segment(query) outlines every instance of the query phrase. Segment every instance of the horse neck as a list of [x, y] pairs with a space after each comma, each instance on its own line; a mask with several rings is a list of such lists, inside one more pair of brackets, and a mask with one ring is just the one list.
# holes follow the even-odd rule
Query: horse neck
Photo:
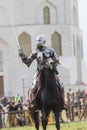
[[56, 88], [56, 82], [55, 75], [54, 71], [48, 70], [46, 70], [44, 69], [41, 74], [41, 88], [45, 89], [43, 88], [45, 88], [52, 91], [53, 90]]

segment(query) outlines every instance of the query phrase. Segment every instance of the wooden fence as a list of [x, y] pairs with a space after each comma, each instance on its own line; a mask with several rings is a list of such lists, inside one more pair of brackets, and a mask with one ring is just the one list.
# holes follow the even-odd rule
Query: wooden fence
[[80, 97], [78, 92], [69, 94], [68, 92], [66, 96], [67, 100], [66, 103], [68, 107], [68, 111], [67, 109], [66, 114], [67, 119], [71, 120], [69, 121], [74, 121], [87, 120], [87, 98], [85, 94], [85, 91], [83, 91]]
[[24, 110], [22, 111], [16, 111], [4, 112], [0, 112], [0, 128], [7, 127], [13, 127], [20, 126], [29, 125], [33, 125], [34, 124], [31, 114], [29, 110]]
[[[87, 120], [87, 98], [84, 91], [83, 90], [82, 95], [81, 97], [78, 96], [78, 92], [74, 93], [70, 93], [72, 94], [68, 93], [67, 92], [66, 96], [67, 101], [66, 99], [65, 101], [68, 107], [68, 110], [66, 110], [65, 109], [64, 114], [60, 114], [60, 118], [61, 122], [74, 121], [76, 121]], [[33, 125], [34, 123], [31, 115], [30, 110], [26, 110], [28, 111], [22, 111], [18, 112], [20, 111], [6, 112], [1, 112], [0, 110], [0, 128], [5, 127], [10, 127], [14, 126], [14, 127], [20, 124], [21, 125]], [[52, 112], [49, 116], [49, 122], [50, 124], [55, 122], [54, 115]], [[65, 121], [64, 117], [65, 115], [66, 119]]]

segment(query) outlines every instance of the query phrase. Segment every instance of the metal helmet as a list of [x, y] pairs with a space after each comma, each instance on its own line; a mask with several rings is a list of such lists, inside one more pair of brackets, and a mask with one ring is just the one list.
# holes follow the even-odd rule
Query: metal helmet
[[45, 44], [46, 40], [44, 36], [45, 35], [39, 35], [38, 37], [37, 35], [36, 41], [36, 45], [37, 47], [41, 46]]

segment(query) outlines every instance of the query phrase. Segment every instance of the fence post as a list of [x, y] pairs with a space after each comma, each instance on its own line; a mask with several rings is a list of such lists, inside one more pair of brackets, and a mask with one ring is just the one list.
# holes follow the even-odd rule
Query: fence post
[[[84, 90], [82, 94], [83, 100], [83, 102], [84, 108], [82, 109], [86, 110], [87, 109], [86, 106], [86, 98], [85, 91]], [[85, 120], [87, 116], [86, 111], [84, 115], [84, 120]]]
[[71, 94], [67, 93], [67, 97], [69, 109], [68, 110], [68, 117], [70, 120], [71, 122], [70, 110], [70, 95]]
[[76, 96], [77, 108], [78, 119], [80, 119], [80, 103], [79, 105], [80, 100], [78, 96], [78, 92], [76, 92]]
[[71, 112], [71, 121], [74, 121], [74, 93], [72, 93], [72, 99]]

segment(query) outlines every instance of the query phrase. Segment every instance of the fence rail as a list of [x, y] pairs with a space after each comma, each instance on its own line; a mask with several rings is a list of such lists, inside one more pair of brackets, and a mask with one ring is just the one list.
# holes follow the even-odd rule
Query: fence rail
[[16, 111], [4, 112], [0, 112], [0, 128], [7, 127], [12, 127], [13, 126], [14, 127], [19, 125], [20, 126], [29, 125], [33, 125], [34, 124], [31, 114], [29, 110], [25, 110], [21, 111]]

